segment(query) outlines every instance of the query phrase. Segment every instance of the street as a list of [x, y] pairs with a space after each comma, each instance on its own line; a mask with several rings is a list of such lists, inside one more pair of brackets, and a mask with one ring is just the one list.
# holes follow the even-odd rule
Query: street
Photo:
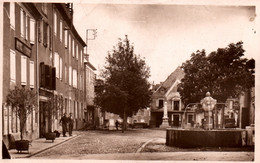
[[79, 135], [73, 139], [41, 153], [35, 155], [29, 158], [36, 159], [77, 159], [75, 160], [83, 159], [106, 160], [192, 160], [201, 160], [224, 161], [252, 161], [254, 158], [254, 152], [249, 150], [245, 151], [241, 149], [225, 149], [221, 150], [217, 149], [183, 149], [165, 146], [165, 130], [138, 129], [136, 130], [130, 130], [123, 133], [120, 131], [76, 131], [73, 133]]
[[157, 138], [165, 138], [166, 134], [166, 130], [154, 130], [145, 129], [141, 130], [134, 130], [126, 131], [123, 133], [120, 131], [78, 131], [73, 133], [79, 135], [78, 137], [70, 141], [56, 147], [47, 151], [34, 156], [34, 157], [51, 158], [64, 158], [82, 156], [89, 154], [97, 154], [120, 153], [134, 153], [146, 142], [152, 139]]

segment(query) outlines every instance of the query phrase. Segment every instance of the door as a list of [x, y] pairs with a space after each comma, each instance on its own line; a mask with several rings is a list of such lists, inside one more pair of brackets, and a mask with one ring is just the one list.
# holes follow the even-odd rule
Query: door
[[173, 115], [173, 126], [178, 127], [179, 127], [179, 115]]
[[39, 113], [39, 123], [40, 121], [39, 128], [40, 132], [39, 130], [40, 139], [41, 138], [45, 137], [47, 124], [46, 123], [46, 117], [45, 106], [44, 108], [45, 103], [44, 102], [40, 102]]

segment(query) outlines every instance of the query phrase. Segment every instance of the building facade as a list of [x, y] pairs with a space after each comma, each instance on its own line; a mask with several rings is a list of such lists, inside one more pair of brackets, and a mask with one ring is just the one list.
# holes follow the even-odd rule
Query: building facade
[[[8, 91], [16, 86], [22, 86], [27, 87], [35, 91], [38, 96], [38, 105], [27, 119], [25, 139], [35, 139], [40, 137], [44, 137], [46, 133], [56, 130], [61, 131], [59, 121], [63, 113], [72, 113], [74, 117], [74, 129], [79, 129], [84, 127], [84, 111], [87, 107], [87, 100], [85, 93], [89, 88], [84, 87], [85, 75], [84, 52], [84, 48], [86, 48], [86, 44], [79, 35], [73, 25], [73, 11], [71, 3], [33, 3], [5, 2], [3, 6], [3, 58], [3, 88], [2, 92], [3, 96], [2, 113], [2, 134], [5, 142], [8, 146], [8, 135], [13, 135], [17, 140], [19, 137], [19, 120], [12, 108], [5, 105], [5, 102]], [[47, 109], [47, 105], [50, 99], [60, 99], [55, 101], [53, 108], [55, 113], [53, 114]]]
[[181, 80], [184, 76], [184, 74], [183, 70], [179, 67], [177, 67], [175, 71], [169, 75], [167, 79], [165, 81], [158, 85], [154, 87], [154, 91], [152, 95], [151, 111], [151, 115], [150, 126], [153, 127], [158, 127], [162, 124], [162, 120], [164, 111], [164, 105], [168, 105], [166, 106], [167, 108], [169, 125], [178, 127], [181, 125], [182, 117], [182, 116], [184, 112], [184, 106], [181, 100], [181, 98], [179, 92], [177, 91], [177, 87]]

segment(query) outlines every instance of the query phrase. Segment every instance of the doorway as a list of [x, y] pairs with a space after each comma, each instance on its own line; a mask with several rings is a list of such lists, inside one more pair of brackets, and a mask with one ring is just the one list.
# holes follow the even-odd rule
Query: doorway
[[46, 108], [46, 104], [48, 103], [40, 101], [39, 106], [40, 106], [39, 109], [39, 134], [40, 138], [44, 138], [49, 129], [49, 124], [48, 113]]
[[179, 127], [179, 115], [173, 115], [173, 126], [178, 127]]

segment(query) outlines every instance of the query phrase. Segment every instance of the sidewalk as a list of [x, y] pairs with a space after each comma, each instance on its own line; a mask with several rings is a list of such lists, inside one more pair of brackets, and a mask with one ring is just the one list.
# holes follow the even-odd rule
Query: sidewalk
[[53, 143], [51, 140], [47, 140], [44, 138], [40, 138], [32, 141], [31, 145], [29, 147], [29, 153], [26, 151], [21, 152], [23, 153], [18, 153], [16, 149], [13, 149], [9, 150], [9, 153], [11, 157], [11, 159], [22, 158], [27, 158], [37, 154], [53, 147], [58, 146], [58, 145], [75, 138], [79, 135], [76, 134], [71, 135], [73, 136], [64, 137], [62, 136], [55, 139]]

